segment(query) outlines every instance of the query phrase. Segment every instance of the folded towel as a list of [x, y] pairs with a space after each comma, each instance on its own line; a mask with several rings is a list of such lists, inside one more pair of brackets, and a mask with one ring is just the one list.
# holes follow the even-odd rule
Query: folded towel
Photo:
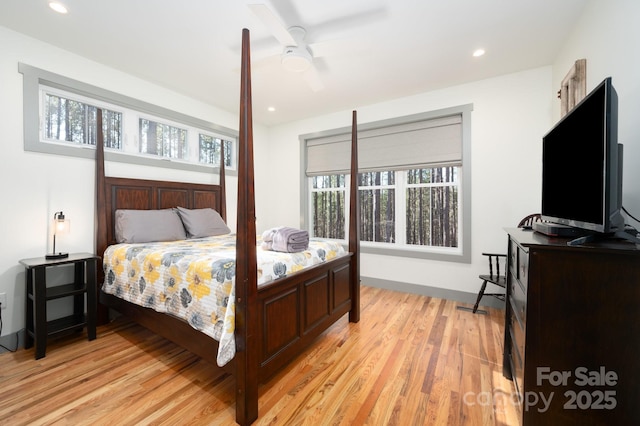
[[274, 227], [276, 228], [271, 228], [263, 232], [262, 236], [262, 240], [265, 242], [272, 242], [273, 240], [273, 235], [282, 227]]
[[308, 248], [309, 240], [308, 231], [287, 227], [278, 227], [265, 231], [262, 236], [263, 238], [263, 242], [262, 246], [264, 249], [283, 252], [298, 252], [306, 250]]

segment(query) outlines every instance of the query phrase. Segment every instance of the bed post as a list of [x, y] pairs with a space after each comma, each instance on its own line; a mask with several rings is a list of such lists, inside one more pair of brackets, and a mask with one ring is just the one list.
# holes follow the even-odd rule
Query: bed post
[[224, 221], [226, 222], [226, 191], [225, 168], [225, 159], [224, 142], [225, 141], [221, 140], [220, 157], [219, 177], [220, 195], [220, 202], [219, 213]]
[[236, 421], [242, 425], [251, 424], [258, 416], [258, 356], [260, 348], [260, 340], [257, 333], [258, 324], [257, 299], [257, 266], [255, 210], [254, 175], [253, 158], [250, 53], [249, 30], [243, 28], [242, 35], [241, 84], [240, 105], [238, 179], [237, 226], [235, 294], [236, 299], [235, 330], [236, 353], [235, 357], [236, 379]]
[[359, 225], [360, 211], [358, 191], [358, 149], [357, 126], [357, 113], [354, 109], [352, 116], [351, 162], [350, 208], [349, 227], [349, 251], [353, 253], [350, 270], [351, 276], [352, 307], [349, 313], [349, 322], [359, 322], [360, 316], [360, 272], [359, 267], [360, 245], [360, 227]]
[[[95, 231], [96, 229], [95, 241], [96, 255], [101, 257], [107, 246], [106, 200], [105, 187], [104, 146], [104, 137], [102, 129], [103, 116], [102, 109], [98, 108], [96, 112], [96, 191], [95, 222]], [[98, 303], [97, 310], [97, 324], [106, 324], [109, 320], [109, 316], [108, 308], [101, 303]], [[97, 268], [97, 294], [99, 294], [104, 278], [103, 267]]]

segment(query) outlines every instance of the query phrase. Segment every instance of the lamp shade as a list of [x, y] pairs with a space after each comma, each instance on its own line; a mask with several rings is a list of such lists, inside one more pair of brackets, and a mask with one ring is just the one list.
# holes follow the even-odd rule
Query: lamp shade
[[61, 235], [68, 234], [70, 230], [70, 221], [67, 219], [62, 211], [54, 213], [53, 227], [53, 245], [51, 253], [46, 254], [46, 259], [59, 259], [68, 257], [68, 253], [56, 251], [56, 236]]

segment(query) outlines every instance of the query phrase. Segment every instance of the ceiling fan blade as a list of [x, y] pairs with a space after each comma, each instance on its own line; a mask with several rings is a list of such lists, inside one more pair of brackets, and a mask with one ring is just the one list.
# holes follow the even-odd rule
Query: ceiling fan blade
[[248, 7], [263, 23], [270, 31], [275, 38], [284, 46], [297, 46], [297, 43], [291, 35], [286, 27], [278, 17], [264, 4], [249, 4]]
[[[384, 21], [389, 15], [388, 7], [376, 7], [366, 10], [361, 10], [356, 13], [334, 17], [334, 18], [313, 24], [313, 33], [316, 37], [320, 34], [334, 34], [341, 38], [344, 38], [350, 35], [357, 35], [363, 27], [379, 26], [384, 31]], [[307, 41], [311, 43], [322, 41], [313, 37]]]
[[317, 92], [324, 89], [324, 85], [321, 79], [318, 71], [316, 67], [312, 64], [308, 70], [303, 73], [303, 78], [313, 92]]

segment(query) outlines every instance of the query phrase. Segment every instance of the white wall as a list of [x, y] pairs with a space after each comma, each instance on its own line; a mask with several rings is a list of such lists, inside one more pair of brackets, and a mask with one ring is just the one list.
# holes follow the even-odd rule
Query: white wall
[[[636, 0], [619, 0], [606, 2], [593, 0], [586, 7], [583, 15], [568, 41], [564, 46], [553, 67], [553, 76], [554, 88], [559, 88], [561, 81], [577, 59], [585, 58], [587, 63], [587, 91], [591, 90], [605, 78], [611, 76], [619, 98], [619, 129], [618, 142], [624, 144], [624, 161], [623, 204], [631, 214], [640, 219], [640, 142], [640, 52], [638, 42], [640, 38], [640, 3]], [[554, 119], [559, 118], [559, 104], [554, 107]], [[640, 227], [637, 222], [629, 221], [636, 228]]]
[[[502, 227], [514, 225], [527, 214], [539, 211], [540, 201], [540, 172], [541, 136], [550, 126], [552, 105], [551, 67], [545, 67], [368, 106], [356, 106], [359, 124], [465, 104], [473, 104], [471, 145], [472, 195], [472, 264], [466, 264], [367, 254], [362, 255], [361, 274], [365, 277], [477, 293], [478, 283], [477, 275], [486, 269], [485, 260], [479, 255], [483, 251], [505, 252], [506, 236]], [[271, 163], [288, 167], [274, 167], [270, 176], [273, 184], [300, 185], [300, 148], [299, 135], [351, 125], [351, 110], [339, 113], [271, 128], [269, 134]], [[263, 216], [269, 226], [299, 224], [300, 187], [277, 199], [282, 208], [263, 212]]]
[[[22, 75], [18, 71], [18, 63], [22, 62], [55, 73], [233, 129], [238, 129], [238, 115], [212, 107], [62, 50], [0, 27], [0, 121], [2, 152], [0, 158], [1, 206], [2, 240], [0, 247], [0, 293], [7, 293], [8, 307], [2, 311], [3, 326], [2, 334], [7, 335], [25, 327], [25, 272], [18, 262], [22, 258], [40, 257], [51, 249], [48, 227], [56, 211], [62, 210], [71, 221], [71, 233], [59, 239], [57, 249], [71, 252], [94, 251], [94, 211], [95, 163], [91, 160], [23, 151]], [[201, 173], [110, 163], [106, 165], [106, 175], [171, 180], [185, 180], [201, 183], [217, 183], [217, 176]], [[227, 177], [229, 227], [235, 228], [235, 209], [238, 179]], [[266, 150], [266, 143], [258, 143], [266, 138], [266, 129], [255, 125], [254, 134], [256, 157], [264, 156], [261, 150]]]

